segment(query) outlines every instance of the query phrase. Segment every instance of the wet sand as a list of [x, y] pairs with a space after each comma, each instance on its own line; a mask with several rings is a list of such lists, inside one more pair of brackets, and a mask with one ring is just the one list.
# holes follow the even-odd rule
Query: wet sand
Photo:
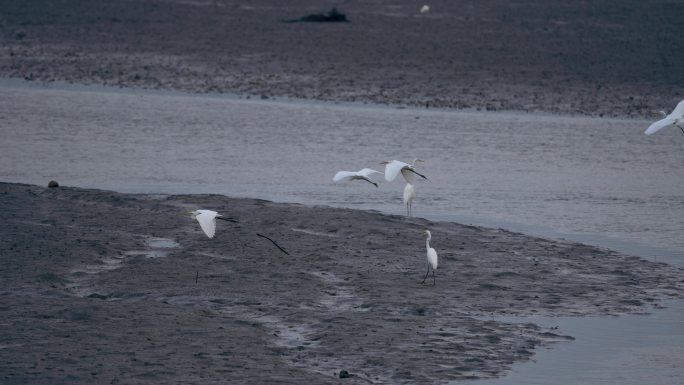
[[[112, 1], [102, 0], [29, 0], [5, 2], [0, 20], [0, 76], [41, 80], [206, 92], [224, 92], [261, 97], [291, 97], [322, 100], [370, 102], [463, 109], [541, 111], [601, 116], [650, 117], [653, 110], [670, 110], [682, 97], [684, 51], [682, 5], [668, 0], [643, 1], [623, 0], [617, 7], [614, 1], [578, 1], [566, 2], [493, 0], [488, 2], [437, 0], [429, 2], [432, 11], [424, 15], [418, 12], [421, 3], [406, 0], [386, 1], [350, 0], [334, 4], [299, 0], [269, 0], [255, 1], [216, 0]], [[333, 4], [348, 17], [349, 23], [283, 23], [308, 14], [328, 11]]]
[[[305, 206], [215, 195], [137, 195], [66, 187], [52, 188], [3, 182], [0, 186], [1, 307], [0, 378], [3, 384], [178, 383], [432, 383], [499, 376], [515, 362], [531, 359], [536, 347], [573, 338], [532, 324], [511, 324], [482, 319], [492, 315], [613, 315], [650, 311], [666, 298], [682, 298], [682, 271], [666, 265], [576, 243], [551, 241], [502, 230], [383, 215], [376, 212]], [[184, 212], [200, 207], [214, 209], [239, 221], [238, 225], [219, 221], [217, 236], [209, 240]], [[425, 229], [431, 229], [440, 260], [435, 286], [420, 284], [425, 272]], [[255, 233], [267, 235], [290, 253], [286, 255]], [[348, 371], [353, 377], [339, 379], [341, 370]]]
[[[500, 376], [515, 362], [529, 360], [539, 346], [573, 339], [532, 324], [509, 324], [481, 318], [493, 315], [613, 315], [649, 311], [667, 298], [682, 298], [682, 270], [582, 244], [546, 240], [507, 231], [383, 215], [373, 212], [283, 204], [213, 195], [129, 195], [106, 191], [0, 183], [0, 324], [0, 380], [3, 384], [182, 383], [429, 383]], [[245, 95], [489, 110], [545, 111], [588, 115], [646, 117], [652, 109], [670, 109], [681, 97], [682, 72], [677, 67], [683, 60], [681, 5], [662, 1], [587, 2], [433, 2], [430, 14], [418, 15], [415, 2], [346, 1], [338, 6], [351, 22], [338, 24], [284, 23], [280, 21], [327, 10], [303, 1], [181, 1], [29, 0], [4, 3], [0, 23], [0, 77]], [[184, 212], [198, 207], [215, 209], [241, 221], [238, 225], [220, 222], [217, 238], [209, 240]], [[425, 271], [423, 229], [429, 228], [441, 260], [435, 286], [419, 284]], [[291, 254], [284, 255], [257, 232], [273, 238]], [[339, 379], [342, 369], [352, 377]]]

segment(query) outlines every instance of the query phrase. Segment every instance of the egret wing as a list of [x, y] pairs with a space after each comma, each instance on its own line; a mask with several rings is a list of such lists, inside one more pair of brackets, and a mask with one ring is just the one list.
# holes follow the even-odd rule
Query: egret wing
[[674, 119], [667, 117], [663, 119], [662, 119], [651, 124], [645, 132], [646, 135], [650, 135], [656, 132], [665, 127], [674, 123]]
[[205, 211], [196, 216], [196, 218], [205, 234], [210, 238], [213, 238], [215, 234], [216, 224], [216, 213]]
[[375, 173], [382, 173], [380, 172], [369, 168], [365, 168], [357, 172], [357, 174], [362, 176], [367, 177], [372, 174]]
[[407, 183], [412, 184], [414, 183], [416, 174], [413, 172], [408, 168], [402, 168], [401, 171], [401, 173]]
[[385, 177], [388, 182], [390, 182], [394, 180], [399, 173], [403, 167], [409, 166], [408, 164], [400, 161], [394, 160], [387, 164], [386, 163], [385, 172]]
[[347, 179], [352, 177], [356, 175], [357, 173], [349, 171], [340, 171], [336, 173], [337, 174], [333, 177], [333, 181], [336, 182], [338, 182], [344, 179]]
[[671, 116], [675, 118], [679, 118], [678, 117], [684, 116], [684, 99], [677, 104], [677, 105], [670, 115]]

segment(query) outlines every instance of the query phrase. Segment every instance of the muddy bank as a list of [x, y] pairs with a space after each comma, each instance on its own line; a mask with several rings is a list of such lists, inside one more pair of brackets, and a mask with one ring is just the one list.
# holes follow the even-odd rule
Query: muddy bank
[[[649, 117], [652, 110], [670, 110], [680, 98], [684, 75], [679, 66], [684, 59], [682, 4], [666, 0], [649, 1], [625, 0], [617, 8], [614, 1], [577, 1], [567, 2], [494, 0], [485, 2], [436, 0], [429, 3], [431, 11], [420, 15], [420, 2], [401, 0], [391, 2], [352, 0], [334, 4], [295, 0], [284, 1], [200, 0], [121, 1], [91, 0], [26, 0], [5, 2], [0, 19], [0, 76], [125, 86], [184, 90], [194, 92], [226, 92], [265, 97], [285, 96], [309, 99], [373, 102], [462, 109], [540, 111], [593, 115]], [[334, 5], [347, 16], [349, 23], [283, 23], [306, 14], [326, 12]]]
[[[107, 383], [293, 383], [438, 383], [450, 380], [499, 376], [515, 361], [529, 360], [537, 346], [573, 338], [530, 324], [509, 324], [478, 319], [482, 315], [527, 314], [566, 315], [615, 314], [649, 311], [662, 299], [682, 297], [682, 272], [668, 266], [580, 244], [550, 241], [501, 230], [383, 215], [379, 213], [275, 203], [213, 195], [132, 195], [65, 187], [54, 188], [2, 183], [0, 187], [0, 272], [1, 318], [0, 378], [4, 384]], [[219, 221], [217, 236], [209, 240], [184, 212], [198, 207], [214, 209], [240, 221], [238, 225]], [[423, 229], [431, 229], [440, 260], [435, 286], [421, 284], [425, 266]], [[256, 232], [270, 236], [291, 254], [286, 256]], [[351, 378], [339, 379], [342, 369], [352, 374]]]

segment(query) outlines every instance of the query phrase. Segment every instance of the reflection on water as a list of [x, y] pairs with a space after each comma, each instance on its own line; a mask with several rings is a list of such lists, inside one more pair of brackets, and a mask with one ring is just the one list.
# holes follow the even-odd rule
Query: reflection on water
[[[644, 121], [504, 113], [455, 112], [322, 104], [241, 100], [234, 98], [91, 89], [87, 90], [29, 87], [14, 80], [0, 82], [0, 180], [44, 185], [52, 178], [65, 185], [131, 192], [176, 193], [213, 193], [309, 204], [321, 204], [379, 210], [403, 215], [402, 182], [381, 183], [378, 189], [367, 183], [332, 184], [332, 176], [340, 169], [380, 168], [379, 161], [391, 159], [410, 160], [417, 156], [427, 161], [420, 167], [430, 180], [416, 183], [415, 215], [434, 219], [462, 221], [550, 236], [573, 238], [646, 257], [664, 257], [681, 264], [684, 252], [683, 222], [684, 214], [684, 137], [673, 128], [648, 137], [642, 135], [649, 122]], [[682, 350], [684, 305], [651, 316], [557, 320], [564, 332], [579, 339], [537, 356], [544, 368], [521, 366], [504, 383], [552, 383], [552, 379], [561, 378], [555, 383], [682, 383]], [[158, 249], [174, 245], [150, 244]], [[661, 375], [643, 368], [657, 368]]]
[[326, 204], [402, 213], [402, 182], [382, 183], [378, 189], [367, 183], [332, 184], [332, 177], [339, 169], [382, 168], [379, 162], [388, 159], [411, 160], [415, 155], [427, 160], [420, 167], [430, 180], [417, 182], [415, 212], [417, 216], [465, 219], [475, 223], [549, 229], [559, 234], [600, 236], [668, 250], [679, 257], [684, 253], [684, 239], [681, 235], [684, 213], [684, 137], [676, 130], [666, 130], [650, 137], [642, 134], [647, 121], [504, 113], [456, 112], [248, 100], [161, 93], [88, 91], [29, 87], [7, 80], [0, 84], [0, 180], [42, 184], [53, 178], [65, 185], [111, 189], [124, 192], [213, 193], [312, 204]]

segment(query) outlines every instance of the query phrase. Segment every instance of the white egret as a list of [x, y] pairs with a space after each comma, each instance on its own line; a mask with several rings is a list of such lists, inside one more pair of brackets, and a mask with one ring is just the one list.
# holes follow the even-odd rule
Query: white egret
[[342, 180], [363, 180], [368, 182], [378, 187], [378, 184], [369, 178], [370, 174], [377, 173], [381, 174], [381, 172], [369, 168], [365, 168], [356, 172], [352, 171], [341, 171], [337, 172], [333, 179], [334, 182], [338, 182]]
[[430, 11], [430, 7], [427, 5], [423, 5], [420, 9], [420, 13], [426, 13]]
[[406, 204], [407, 210], [407, 217], [411, 217], [412, 213], [412, 202], [415, 196], [415, 190], [414, 186], [410, 183], [407, 183], [404, 190], [403, 199], [405, 206]]
[[396, 160], [380, 162], [385, 165], [385, 177], [388, 182], [393, 181], [400, 172], [408, 184], [413, 184], [416, 175], [426, 179], [428, 178], [418, 172], [414, 169], [416, 162], [424, 162], [421, 159], [415, 158], [412, 164], [409, 164]]
[[192, 218], [197, 220], [205, 234], [210, 238], [213, 238], [215, 235], [216, 223], [216, 219], [218, 219], [233, 222], [238, 222], [227, 218], [223, 218], [221, 214], [211, 210], [200, 209], [189, 213], [192, 217]]
[[651, 124], [645, 132], [646, 135], [650, 135], [669, 125], [673, 125], [677, 127], [684, 133], [684, 99], [677, 104], [677, 105], [673, 111], [667, 116], [663, 111], [659, 112], [664, 116], [664, 118]]
[[427, 272], [422, 282], [420, 283], [424, 284], [428, 276], [431, 266], [433, 271], [433, 285], [435, 285], [435, 271], [438, 265], [438, 257], [436, 252], [434, 248], [430, 247], [431, 233], [429, 230], [425, 230], [426, 235], [427, 233], [426, 246], [427, 268]]

